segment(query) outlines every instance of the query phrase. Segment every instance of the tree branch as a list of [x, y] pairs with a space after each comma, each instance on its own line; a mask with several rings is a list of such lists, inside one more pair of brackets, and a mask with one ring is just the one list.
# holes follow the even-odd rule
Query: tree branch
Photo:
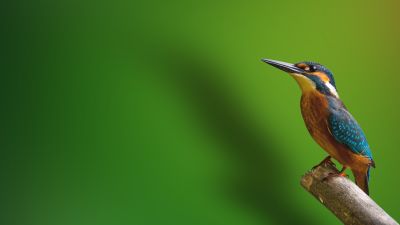
[[342, 177], [332, 177], [326, 180], [322, 180], [331, 173], [339, 173], [334, 164], [326, 163], [305, 174], [301, 180], [301, 185], [342, 221], [345, 225], [400, 225], [391, 217], [367, 195], [352, 182], [348, 178]]

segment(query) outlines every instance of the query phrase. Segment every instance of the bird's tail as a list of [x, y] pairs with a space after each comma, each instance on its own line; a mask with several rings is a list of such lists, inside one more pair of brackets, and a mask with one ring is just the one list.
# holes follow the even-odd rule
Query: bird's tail
[[369, 185], [368, 187], [369, 177], [370, 167], [368, 167], [367, 170], [363, 171], [352, 171], [355, 178], [355, 182], [359, 188], [363, 190], [368, 196], [369, 194]]

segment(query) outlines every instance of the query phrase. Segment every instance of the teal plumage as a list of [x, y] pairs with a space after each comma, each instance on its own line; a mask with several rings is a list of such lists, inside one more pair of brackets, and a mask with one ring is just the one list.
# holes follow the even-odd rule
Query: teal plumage
[[354, 153], [359, 154], [372, 159], [372, 154], [370, 148], [368, 144], [365, 136], [362, 130], [355, 120], [347, 111], [343, 110], [339, 110], [332, 113], [329, 117], [329, 123], [332, 134], [335, 138], [339, 142], [348, 146]]
[[347, 110], [344, 106], [339, 99], [328, 97], [330, 102], [329, 106], [329, 110], [330, 114], [328, 119], [329, 123], [329, 127], [333, 136], [334, 136], [337, 141], [348, 146], [350, 150], [357, 154], [367, 157], [372, 160], [372, 154], [368, 143], [365, 135], [363, 131], [357, 122], [351, 114]]

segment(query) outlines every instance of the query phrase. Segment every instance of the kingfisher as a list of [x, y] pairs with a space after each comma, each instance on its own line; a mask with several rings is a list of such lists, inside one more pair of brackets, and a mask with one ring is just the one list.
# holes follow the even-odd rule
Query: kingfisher
[[351, 169], [355, 179], [355, 183], [369, 196], [369, 189], [368, 184], [370, 173], [370, 168], [375, 166], [370, 147], [363, 131], [359, 125], [339, 97], [334, 78], [332, 72], [324, 66], [318, 63], [305, 61], [293, 64], [269, 59], [262, 59], [262, 61], [287, 73], [293, 77], [299, 85], [302, 92], [300, 104], [302, 116], [306, 126], [310, 134], [313, 138], [329, 155], [315, 167], [331, 161], [331, 157], [335, 159], [343, 166], [340, 172], [336, 174], [330, 174], [327, 178], [334, 176], [346, 176], [345, 171], [347, 168]]

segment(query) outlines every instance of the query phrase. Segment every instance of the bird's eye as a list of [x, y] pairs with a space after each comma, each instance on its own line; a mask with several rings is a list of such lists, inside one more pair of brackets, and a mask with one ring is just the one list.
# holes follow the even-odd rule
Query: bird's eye
[[310, 66], [309, 66], [307, 71], [314, 72], [317, 70], [317, 67], [314, 65]]
[[298, 63], [300, 64], [296, 64], [296, 68], [297, 67], [305, 71], [309, 72], [313, 72], [317, 71], [317, 66], [315, 65], [311, 65], [304, 63]]

